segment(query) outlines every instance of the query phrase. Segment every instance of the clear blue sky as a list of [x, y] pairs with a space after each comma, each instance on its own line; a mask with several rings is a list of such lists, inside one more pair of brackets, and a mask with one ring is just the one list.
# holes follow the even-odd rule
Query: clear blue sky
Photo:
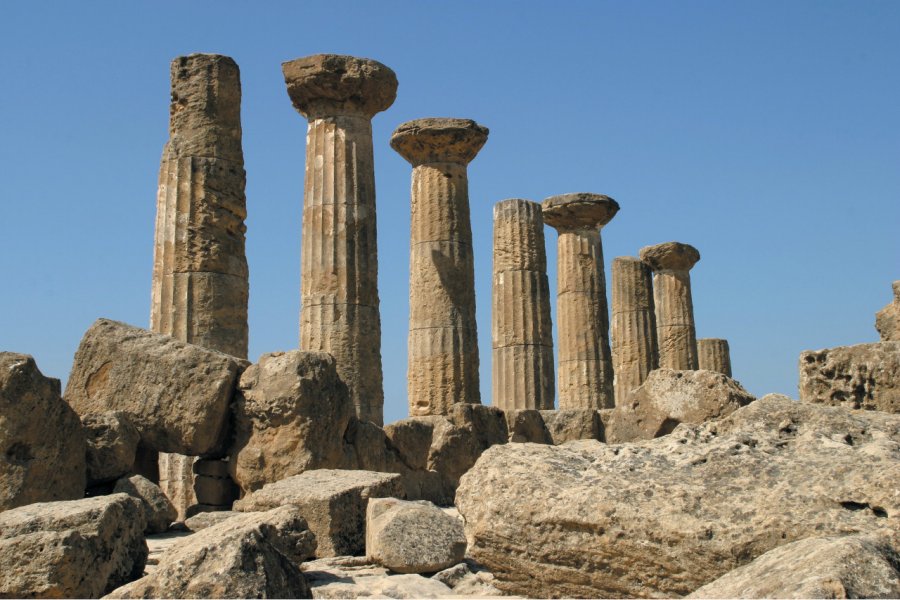
[[[2, 169], [0, 348], [33, 354], [45, 374], [65, 379], [82, 333], [100, 315], [146, 327], [148, 323], [157, 171], [167, 132], [170, 59], [195, 51], [232, 55], [242, 71], [244, 149], [248, 179], [247, 253], [250, 266], [250, 356], [296, 347], [299, 305], [299, 261], [305, 122], [290, 106], [280, 70], [281, 61], [325, 51], [376, 58], [396, 71], [400, 84], [397, 102], [374, 119], [385, 386], [387, 422], [405, 417], [410, 166], [388, 146], [390, 132], [401, 122], [425, 116], [471, 117], [492, 130], [488, 142], [469, 170], [474, 240], [483, 402], [490, 402], [491, 206], [506, 197], [535, 199], [570, 191], [604, 192], [618, 200], [622, 211], [603, 231], [607, 268], [614, 256], [633, 255], [644, 245], [677, 239], [697, 246], [703, 255], [692, 275], [698, 336], [730, 339], [735, 376], [753, 393], [779, 392], [796, 396], [798, 353], [806, 349], [875, 341], [874, 312], [889, 301], [891, 282], [900, 278], [900, 2], [853, 1], [841, 2], [293, 2], [20, 2], [0, 1], [0, 162]], [[555, 232], [547, 231], [551, 289], [555, 294]]]

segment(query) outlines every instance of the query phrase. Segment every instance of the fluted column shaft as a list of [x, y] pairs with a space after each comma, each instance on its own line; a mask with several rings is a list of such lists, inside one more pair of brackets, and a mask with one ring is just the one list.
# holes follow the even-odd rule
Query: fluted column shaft
[[454, 402], [480, 403], [477, 336], [475, 316], [474, 269], [466, 165], [457, 163], [436, 162], [415, 166], [412, 173], [411, 206], [410, 287], [409, 351], [408, 364], [408, 396], [411, 416], [446, 414]]
[[657, 333], [659, 348], [659, 367], [680, 370], [696, 370], [698, 366], [696, 337], [689, 270], [668, 270], [664, 269], [655, 271], [653, 279], [654, 298], [656, 309]]
[[697, 339], [698, 355], [698, 368], [701, 369], [722, 373], [731, 378], [732, 375], [729, 344], [727, 340], [715, 338]]
[[610, 408], [614, 405], [612, 361], [608, 338], [608, 318], [601, 235], [599, 229], [560, 229], [558, 240], [557, 309], [559, 356], [558, 377], [560, 409]]
[[616, 257], [612, 263], [612, 357], [615, 376], [615, 404], [620, 405], [631, 391], [640, 386], [652, 370], [658, 367], [658, 353], [651, 270], [643, 263], [634, 257]]
[[373, 149], [370, 117], [357, 115], [310, 118], [308, 126], [302, 234], [301, 265], [300, 347], [307, 350], [329, 352], [335, 357], [338, 371], [349, 390], [358, 418], [383, 424], [383, 383], [380, 348], [381, 334], [377, 280], [377, 240]]
[[529, 409], [548, 410], [554, 408], [554, 378], [549, 286], [546, 271], [546, 258], [541, 207], [539, 203], [518, 199], [512, 199], [497, 203], [494, 208], [492, 312], [492, 404], [502, 409]]

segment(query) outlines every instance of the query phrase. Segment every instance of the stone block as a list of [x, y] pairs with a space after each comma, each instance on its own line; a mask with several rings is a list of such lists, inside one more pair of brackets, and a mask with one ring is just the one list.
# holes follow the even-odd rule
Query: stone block
[[177, 511], [171, 502], [157, 485], [139, 475], [118, 479], [112, 493], [124, 493], [139, 500], [143, 508], [146, 522], [145, 533], [150, 534], [162, 533], [168, 530], [169, 526], [177, 517]]
[[[562, 444], [574, 440], [591, 439], [604, 441], [604, 430], [600, 415], [600, 411], [588, 409], [584, 410], [556, 410], [540, 411], [550, 442], [555, 445]], [[603, 409], [611, 411], [613, 409]]]
[[133, 471], [140, 437], [138, 430], [128, 419], [124, 413], [113, 411], [83, 415], [81, 420], [85, 433], [87, 445], [86, 461], [87, 465], [87, 481], [89, 486], [113, 481]]
[[800, 400], [854, 409], [876, 410], [900, 414], [900, 342], [881, 342], [840, 347], [816, 351], [806, 351], [800, 354]]

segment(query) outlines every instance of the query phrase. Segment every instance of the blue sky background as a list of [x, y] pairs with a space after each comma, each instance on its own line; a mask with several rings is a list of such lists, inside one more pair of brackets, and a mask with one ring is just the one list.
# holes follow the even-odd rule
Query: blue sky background
[[[692, 274], [698, 336], [729, 338], [735, 376], [753, 393], [779, 392], [796, 396], [798, 354], [800, 350], [875, 341], [874, 313], [891, 299], [891, 281], [900, 278], [900, 3], [884, 1], [810, 2], [283, 2], [20, 2], [0, 1], [0, 162], [2, 169], [0, 348], [33, 354], [45, 374], [66, 379], [80, 336], [98, 316], [148, 326], [156, 184], [160, 153], [167, 136], [170, 59], [195, 51], [232, 55], [242, 71], [244, 152], [248, 179], [247, 253], [251, 271], [250, 356], [296, 347], [299, 305], [299, 261], [305, 122], [290, 106], [280, 69], [281, 61], [326, 51], [376, 58], [396, 71], [400, 84], [397, 102], [374, 120], [384, 363], [387, 422], [406, 416], [410, 166], [388, 146], [390, 132], [403, 121], [426, 116], [470, 117], [491, 129], [490, 139], [469, 170], [475, 256], [483, 403], [490, 400], [491, 205], [510, 196], [537, 200], [567, 191], [608, 193], [622, 208], [603, 233], [607, 267], [615, 256], [634, 255], [643, 246], [673, 239], [694, 244], [703, 256]], [[555, 232], [547, 230], [551, 291], [555, 293]]]

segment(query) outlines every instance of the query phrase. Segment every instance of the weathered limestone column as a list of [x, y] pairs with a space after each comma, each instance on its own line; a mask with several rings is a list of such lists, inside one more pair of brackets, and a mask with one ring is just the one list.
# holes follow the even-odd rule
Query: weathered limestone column
[[698, 370], [697, 347], [689, 271], [700, 258], [700, 254], [697, 249], [689, 245], [677, 242], [668, 242], [640, 249], [640, 257], [654, 272], [653, 283], [659, 353], [659, 367], [680, 370]]
[[[153, 331], [168, 334], [178, 339], [243, 358], [247, 356], [248, 269], [245, 254], [246, 208], [240, 115], [241, 91], [238, 66], [231, 58], [212, 54], [194, 54], [177, 58], [171, 64], [171, 94], [169, 138], [163, 152], [158, 191], [150, 324]], [[184, 518], [188, 507], [197, 503], [194, 492], [192, 467], [195, 458], [161, 453], [159, 469], [161, 486]]]
[[727, 340], [715, 338], [697, 339], [698, 355], [698, 368], [716, 372], [732, 377], [732, 373], [730, 355], [730, 348]]
[[288, 92], [294, 106], [308, 121], [301, 255], [300, 347], [305, 350], [329, 352], [335, 357], [339, 374], [347, 384], [358, 418], [383, 425], [383, 381], [381, 359], [381, 331], [377, 277], [376, 205], [371, 120], [373, 116], [391, 106], [396, 96], [397, 80], [393, 70], [373, 60], [348, 56], [323, 54], [296, 59], [282, 64]]
[[549, 285], [546, 270], [546, 258], [542, 209], [539, 203], [521, 199], [507, 199], [494, 205], [492, 315], [492, 405], [502, 409], [525, 409], [552, 410], [554, 406], [554, 377]]
[[609, 319], [601, 236], [600, 229], [612, 219], [619, 210], [619, 204], [603, 194], [575, 193], [556, 196], [544, 200], [542, 204], [544, 222], [558, 230], [557, 306], [559, 406], [560, 410], [592, 408], [614, 408], [613, 371], [609, 340]]
[[479, 370], [475, 305], [473, 250], [469, 206], [467, 167], [487, 140], [489, 130], [467, 119], [429, 118], [411, 121], [400, 125], [391, 136], [391, 147], [413, 165], [411, 193], [410, 312], [408, 371], [408, 398], [411, 416], [446, 414], [454, 403], [480, 403]]
[[612, 263], [612, 359], [615, 376], [615, 397], [617, 405], [621, 404], [630, 392], [640, 386], [652, 370], [658, 367], [658, 351], [651, 271], [640, 259], [633, 257], [616, 257]]

